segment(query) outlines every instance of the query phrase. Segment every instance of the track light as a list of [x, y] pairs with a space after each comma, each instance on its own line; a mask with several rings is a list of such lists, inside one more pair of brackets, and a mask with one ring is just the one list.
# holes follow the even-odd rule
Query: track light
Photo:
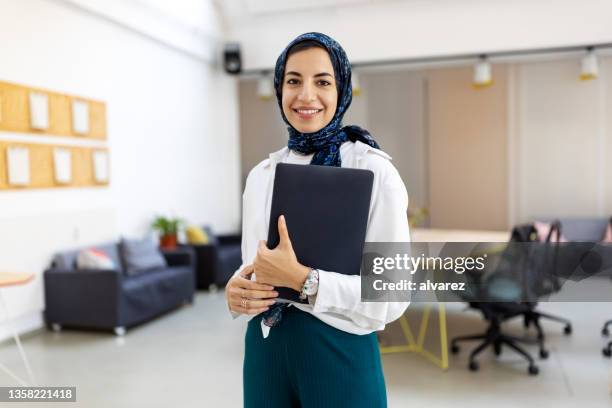
[[491, 86], [493, 82], [492, 77], [491, 66], [487, 59], [486, 55], [481, 55], [479, 61], [475, 64], [474, 69], [473, 85], [477, 88], [481, 88]]
[[273, 84], [272, 80], [268, 75], [264, 74], [259, 78], [257, 86], [257, 95], [263, 100], [268, 100], [272, 98], [273, 94]]
[[362, 92], [362, 91], [358, 75], [357, 73], [353, 71], [352, 74], [351, 85], [352, 83], [352, 95], [355, 96], [360, 96]]
[[580, 80], [589, 80], [596, 79], [598, 75], [598, 61], [593, 47], [587, 47], [587, 54], [582, 58]]

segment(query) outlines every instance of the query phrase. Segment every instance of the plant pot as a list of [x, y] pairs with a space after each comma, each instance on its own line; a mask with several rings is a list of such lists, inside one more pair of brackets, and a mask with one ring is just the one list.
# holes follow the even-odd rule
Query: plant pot
[[160, 237], [160, 247], [166, 249], [172, 249], [176, 248], [177, 244], [177, 234], [165, 234]]

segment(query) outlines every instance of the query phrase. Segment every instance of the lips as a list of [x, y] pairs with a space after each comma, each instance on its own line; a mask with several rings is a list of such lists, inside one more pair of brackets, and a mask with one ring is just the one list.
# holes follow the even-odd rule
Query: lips
[[301, 119], [310, 119], [314, 118], [317, 114], [323, 111], [323, 109], [308, 108], [308, 109], [304, 108], [300, 108], [298, 109], [293, 109]]

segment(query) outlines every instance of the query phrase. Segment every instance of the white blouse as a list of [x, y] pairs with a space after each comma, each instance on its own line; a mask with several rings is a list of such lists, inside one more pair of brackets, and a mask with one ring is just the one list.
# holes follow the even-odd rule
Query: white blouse
[[[391, 157], [381, 151], [359, 141], [355, 143], [345, 142], [340, 148], [342, 167], [372, 170], [374, 174], [373, 188], [366, 234], [366, 242], [410, 242], [410, 236], [407, 216], [408, 198], [406, 188], [397, 171], [390, 161]], [[294, 303], [291, 305], [311, 314], [327, 324], [346, 332], [361, 335], [384, 329], [385, 325], [399, 318], [408, 306], [409, 302], [361, 302], [361, 284], [359, 276], [352, 276], [319, 269], [319, 285], [317, 295], [309, 300], [311, 304]], [[274, 175], [277, 162], [308, 165], [313, 155], [303, 155], [285, 148], [271, 154], [250, 171], [243, 196], [242, 243], [242, 264], [237, 273], [246, 265], [253, 263], [257, 251], [258, 241], [267, 239]], [[270, 328], [262, 324], [263, 337], [267, 337]], [[240, 313], [231, 312], [235, 319]], [[316, 265], [308, 265], [316, 269]], [[250, 319], [254, 315], [247, 315]]]

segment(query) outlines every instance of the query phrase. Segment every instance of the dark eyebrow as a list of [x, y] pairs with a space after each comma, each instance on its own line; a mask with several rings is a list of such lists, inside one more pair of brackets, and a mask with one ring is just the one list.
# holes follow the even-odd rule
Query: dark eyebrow
[[[290, 71], [285, 74], [285, 76], [292, 75], [300, 77], [303, 76], [298, 72], [294, 71]], [[316, 77], [321, 77], [326, 76], [333, 77], [332, 75], [326, 72], [322, 72], [315, 75], [313, 76]]]

